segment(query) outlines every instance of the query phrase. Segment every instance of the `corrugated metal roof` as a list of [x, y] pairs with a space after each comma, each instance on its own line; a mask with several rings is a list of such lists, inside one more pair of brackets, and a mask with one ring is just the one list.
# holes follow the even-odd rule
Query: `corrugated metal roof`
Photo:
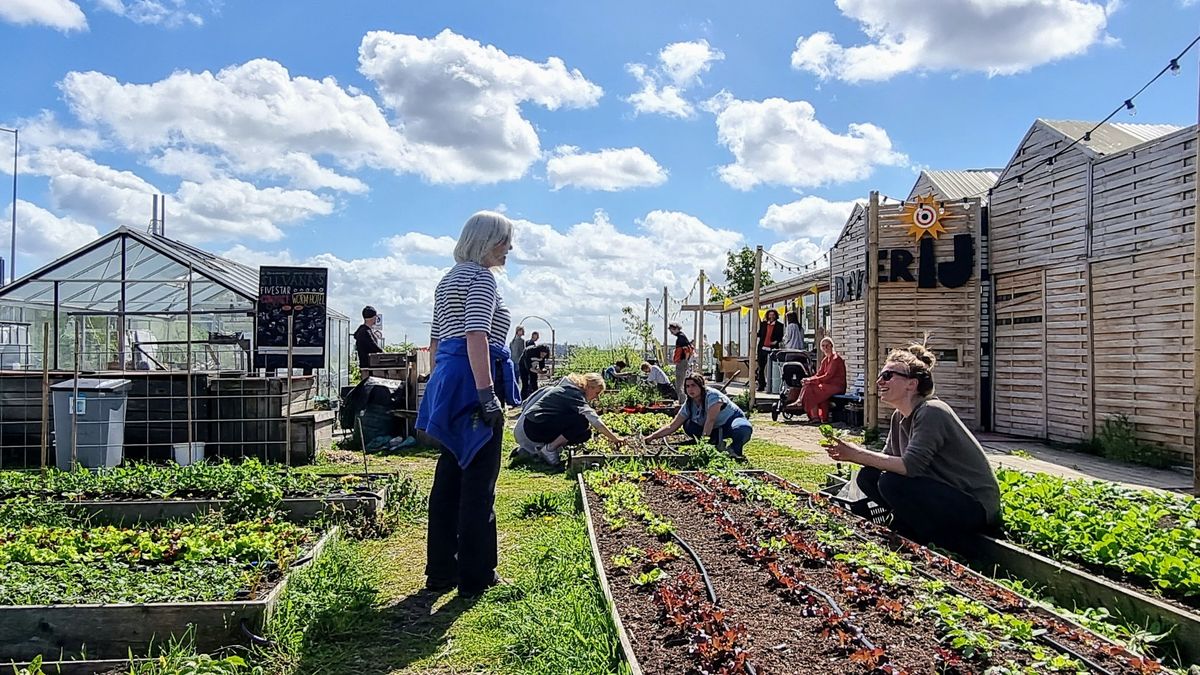
[[[1101, 125], [1090, 134], [1090, 140], [1082, 140], [1079, 144], [1094, 153], [1104, 155], [1119, 152], [1177, 131], [1184, 127], [1162, 124], [1137, 124], [1109, 122]], [[1072, 140], [1080, 138], [1095, 126], [1095, 122], [1071, 120], [1053, 120], [1039, 119], [1039, 121]]]
[[[970, 170], [928, 170], [922, 171], [922, 175], [932, 184], [939, 197], [946, 200], [957, 200], [965, 198], [980, 198], [986, 201], [987, 191], [994, 186], [1000, 175], [1001, 169], [972, 169]], [[921, 182], [920, 177], [909, 196], [910, 199], [917, 196], [916, 191]]]

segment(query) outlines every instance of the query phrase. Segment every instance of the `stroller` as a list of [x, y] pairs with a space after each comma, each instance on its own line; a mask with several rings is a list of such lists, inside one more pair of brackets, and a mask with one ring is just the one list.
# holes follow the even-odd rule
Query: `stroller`
[[781, 355], [782, 385], [778, 400], [773, 407], [771, 413], [773, 420], [777, 420], [781, 415], [785, 421], [790, 421], [803, 412], [797, 406], [800, 396], [803, 379], [812, 375], [811, 360], [810, 356], [804, 352], [790, 351]]

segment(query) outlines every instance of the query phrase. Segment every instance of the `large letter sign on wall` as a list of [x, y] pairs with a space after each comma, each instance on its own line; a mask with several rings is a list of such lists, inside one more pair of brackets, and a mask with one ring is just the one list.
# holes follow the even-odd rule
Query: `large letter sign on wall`
[[878, 278], [879, 282], [916, 281], [918, 288], [935, 288], [939, 285], [948, 288], [957, 288], [965, 285], [970, 278], [974, 267], [974, 237], [970, 234], [957, 234], [953, 236], [954, 260], [939, 262], [936, 257], [934, 240], [926, 237], [918, 243], [917, 274], [915, 280], [911, 270], [913, 256], [910, 251], [903, 249], [879, 249]]

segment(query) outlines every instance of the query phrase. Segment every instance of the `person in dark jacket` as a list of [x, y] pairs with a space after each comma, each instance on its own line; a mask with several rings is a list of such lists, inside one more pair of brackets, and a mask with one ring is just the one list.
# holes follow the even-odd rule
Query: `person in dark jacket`
[[767, 364], [770, 356], [770, 351], [781, 347], [785, 332], [785, 327], [779, 320], [779, 315], [776, 310], [772, 309], [766, 312], [764, 321], [759, 324], [757, 335], [757, 348], [758, 352], [757, 367], [757, 383], [758, 391], [763, 391], [766, 387]]
[[521, 385], [521, 398], [526, 399], [538, 389], [538, 374], [533, 365], [535, 360], [540, 362], [538, 368], [544, 369], [546, 360], [550, 354], [550, 348], [545, 345], [532, 344], [525, 349], [518, 362], [518, 374]]
[[378, 314], [374, 307], [368, 305], [362, 309], [363, 322], [353, 334], [360, 369], [364, 369], [369, 367], [368, 359], [370, 354], [383, 352], [382, 337], [379, 330], [375, 327], [378, 321]]
[[675, 346], [668, 360], [675, 365], [675, 386], [681, 402], [683, 402], [684, 380], [689, 371], [694, 353], [694, 347], [691, 341], [683, 331], [681, 325], [676, 322], [671, 322], [668, 327], [669, 331], [675, 338]]
[[590, 439], [593, 428], [617, 447], [623, 443], [603, 422], [589, 403], [600, 395], [607, 388], [601, 374], [594, 373], [582, 374], [574, 373], [564, 378], [556, 385], [539, 390], [527, 402], [515, 425], [514, 435], [519, 447], [512, 452], [514, 457], [526, 457], [539, 459], [552, 466], [560, 464], [560, 448], [565, 445], [585, 443]]

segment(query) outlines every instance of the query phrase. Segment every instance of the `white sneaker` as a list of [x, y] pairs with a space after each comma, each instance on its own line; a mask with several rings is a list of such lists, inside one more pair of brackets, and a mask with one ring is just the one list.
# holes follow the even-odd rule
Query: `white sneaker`
[[543, 446], [538, 449], [538, 456], [546, 463], [551, 466], [558, 466], [561, 462], [561, 452], [557, 449], [553, 449]]

